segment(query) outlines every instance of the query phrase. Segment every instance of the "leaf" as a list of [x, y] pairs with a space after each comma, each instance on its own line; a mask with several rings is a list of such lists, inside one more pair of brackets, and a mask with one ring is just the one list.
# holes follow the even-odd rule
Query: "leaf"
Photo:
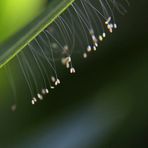
[[9, 40], [0, 46], [0, 68], [1, 68], [11, 60], [21, 51], [34, 39], [47, 27], [62, 13], [76, 0], [58, 0], [54, 1], [52, 0], [49, 5], [43, 13], [36, 19], [22, 30], [19, 32]]

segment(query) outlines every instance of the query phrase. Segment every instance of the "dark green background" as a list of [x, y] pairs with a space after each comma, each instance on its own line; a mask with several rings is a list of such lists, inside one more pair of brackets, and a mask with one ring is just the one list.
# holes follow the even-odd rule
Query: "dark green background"
[[148, 32], [147, 25], [148, 27], [148, 3], [146, 0], [138, 1], [130, 0], [131, 6], [129, 7], [128, 14], [124, 16], [116, 17], [120, 28], [107, 38], [105, 42], [99, 47], [97, 53], [85, 60], [81, 60], [75, 63], [75, 65], [77, 72], [75, 76], [71, 76], [65, 71], [62, 72], [62, 85], [52, 92], [49, 95], [46, 99], [35, 106], [33, 106], [21, 96], [20, 97], [19, 105], [16, 112], [11, 112], [10, 105], [7, 100], [0, 107], [0, 147], [4, 148], [15, 147], [22, 147], [26, 148], [33, 147], [68, 148], [96, 148], [100, 147], [105, 148], [139, 147], [142, 148], [148, 146], [147, 138], [148, 128], [148, 48], [147, 44], [148, 40], [147, 36]]

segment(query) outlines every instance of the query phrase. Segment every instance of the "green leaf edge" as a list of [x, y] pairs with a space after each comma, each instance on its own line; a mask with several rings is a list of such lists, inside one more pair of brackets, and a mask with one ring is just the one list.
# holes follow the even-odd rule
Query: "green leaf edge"
[[4, 54], [0, 55], [0, 68], [4, 67], [7, 63], [13, 59], [19, 53], [33, 40], [46, 28], [59, 16], [76, 0], [57, 0], [51, 3], [47, 9], [47, 11], [42, 14], [41, 19], [38, 19], [32, 28], [23, 36], [19, 38], [16, 42], [17, 43], [13, 43], [13, 45], [7, 48], [6, 49], [5, 45], [9, 44], [6, 42], [0, 51], [3, 50], [4, 52]]

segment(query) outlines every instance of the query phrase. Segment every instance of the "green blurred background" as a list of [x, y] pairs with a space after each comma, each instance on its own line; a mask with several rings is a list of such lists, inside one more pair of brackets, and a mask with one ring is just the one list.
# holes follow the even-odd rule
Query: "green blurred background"
[[48, 1], [44, 0], [20, 0], [6, 0], [0, 2], [0, 34], [1, 32], [0, 39], [0, 43], [1, 43], [5, 41], [21, 29], [36, 17], [37, 17], [44, 7], [46, 2]]
[[[86, 60], [76, 60], [75, 65], [77, 72], [75, 76], [69, 75], [66, 71], [61, 68], [59, 69], [62, 79], [62, 84], [55, 90], [50, 93], [44, 101], [39, 103], [35, 106], [32, 106], [26, 94], [27, 93], [26, 84], [23, 83], [23, 78], [15, 66], [13, 62], [10, 65], [13, 75], [16, 75], [15, 81], [17, 88], [21, 88], [18, 91], [17, 109], [14, 113], [9, 109], [13, 101], [13, 97], [7, 78], [3, 69], [0, 70], [0, 147], [5, 148], [13, 147], [16, 148], [30, 148], [34, 147], [39, 148], [43, 147], [58, 148], [122, 148], [141, 147], [143, 148], [148, 146], [147, 138], [148, 126], [148, 58], [147, 41], [148, 12], [147, 8], [148, 2], [145, 0], [141, 1], [137, 1], [130, 0], [131, 6], [129, 7], [128, 14], [124, 16], [117, 16], [117, 21], [119, 25], [119, 29], [109, 36], [99, 48], [95, 55], [91, 56]], [[38, 4], [35, 2], [37, 6], [34, 11], [34, 4], [28, 8], [35, 12], [39, 13], [37, 9], [42, 11], [44, 4]], [[29, 16], [26, 12], [26, 21], [22, 23], [25, 24], [32, 20], [36, 15]], [[11, 35], [18, 29], [19, 30], [23, 25], [21, 26], [16, 26]], [[0, 18], [0, 24], [4, 23], [3, 17]], [[4, 7], [2, 3], [0, 3], [0, 7]], [[1, 38], [5, 39], [8, 34], [4, 37], [0, 37]], [[10, 25], [6, 20], [6, 25]], [[31, 1], [27, 2], [31, 5]], [[19, 4], [17, 8], [21, 8]], [[10, 11], [6, 13], [10, 15]], [[6, 32], [0, 27], [4, 33]]]

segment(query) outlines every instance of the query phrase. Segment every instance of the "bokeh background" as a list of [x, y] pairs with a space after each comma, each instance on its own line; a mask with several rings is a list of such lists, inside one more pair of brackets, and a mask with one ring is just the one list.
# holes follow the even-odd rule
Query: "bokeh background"
[[[148, 130], [148, 51], [147, 41], [148, 12], [147, 8], [148, 4], [147, 0], [139, 1], [130, 0], [131, 5], [130, 5], [127, 16], [117, 16], [117, 21], [119, 25], [119, 29], [106, 39], [104, 43], [99, 48], [95, 55], [91, 56], [86, 60], [79, 59], [75, 61], [75, 65], [77, 72], [75, 76], [71, 76], [63, 68], [59, 69], [62, 79], [62, 84], [48, 95], [45, 100], [34, 106], [31, 105], [30, 102], [24, 93], [26, 88], [25, 84], [20, 83], [22, 78], [14, 65], [11, 69], [14, 76], [16, 75], [15, 83], [20, 88], [17, 101], [17, 110], [13, 113], [10, 108], [13, 101], [13, 98], [11, 90], [8, 85], [8, 81], [3, 69], [0, 70], [0, 147], [5, 148], [13, 147], [17, 148], [30, 148], [34, 147], [39, 148], [43, 147], [58, 148], [104, 148], [141, 147], [143, 148], [148, 146], [148, 140], [147, 136]], [[39, 4], [35, 9], [38, 9], [37, 13], [44, 10], [43, 9], [44, 4]], [[36, 15], [36, 14], [27, 19], [26, 20], [31, 21]], [[0, 16], [0, 25], [5, 21]], [[34, 5], [32, 4], [31, 10], [34, 10]], [[14, 32], [21, 27], [17, 26]], [[4, 4], [0, 3], [0, 7], [2, 8]], [[29, 16], [28, 12], [25, 16]], [[10, 13], [9, 9], [7, 13]]]

